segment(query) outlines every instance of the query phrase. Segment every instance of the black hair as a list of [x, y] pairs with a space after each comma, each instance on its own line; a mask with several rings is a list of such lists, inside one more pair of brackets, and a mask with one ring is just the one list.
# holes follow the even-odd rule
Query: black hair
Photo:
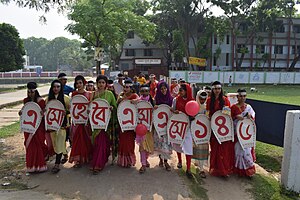
[[77, 81], [82, 80], [82, 81], [85, 86], [86, 81], [84, 77], [82, 75], [78, 75], [75, 77], [74, 84], [74, 89], [76, 90], [77, 89], [76, 84]]
[[107, 76], [103, 75], [98, 75], [96, 81], [97, 84], [99, 80], [103, 80], [107, 83], [105, 84], [108, 84], [108, 80]]
[[90, 83], [94, 84], [94, 81], [90, 80], [86, 82], [89, 84]]
[[65, 73], [61, 73], [58, 75], [58, 79], [62, 77], [67, 76]]
[[[214, 111], [215, 99], [216, 101], [215, 96], [215, 95], [213, 91], [212, 90], [211, 94], [210, 110], [209, 110], [211, 114]], [[223, 88], [221, 88], [221, 93], [220, 93], [218, 98], [219, 102], [219, 106], [222, 108], [224, 107], [225, 103], [224, 99], [223, 98], [224, 94], [223, 92]], [[212, 83], [212, 86], [216, 85], [220, 85], [222, 84], [218, 81], [216, 81]]]
[[106, 82], [109, 84], [113, 84], [113, 80], [110, 79]]
[[237, 91], [237, 93], [246, 92], [246, 89], [242, 88], [239, 88]]
[[139, 87], [141, 88], [146, 87], [151, 87], [147, 84], [143, 84]]
[[[55, 99], [56, 99], [55, 96], [54, 91], [53, 93], [53, 88], [55, 83], [59, 83], [61, 87], [60, 86], [60, 90], [57, 97], [58, 102], [59, 100], [63, 105], [66, 110], [66, 107], [64, 99], [63, 86], [61, 82], [62, 81], [57, 80], [53, 80], [55, 81], [52, 81], [51, 86], [49, 90], [48, 97], [48, 101]], [[67, 124], [67, 119], [65, 116], [63, 122], [62, 127], [65, 127]]]
[[[37, 87], [37, 83], [35, 82], [28, 82], [27, 85], [27, 89], [32, 90], [32, 89], [36, 89]], [[41, 96], [38, 91], [39, 90], [35, 90], [35, 94], [34, 97], [33, 102], [38, 103], [37, 100], [40, 96], [41, 98]], [[32, 100], [28, 98], [28, 101], [30, 101]]]
[[180, 85], [180, 89], [181, 88], [186, 91], [187, 91], [187, 88], [185, 84], [181, 84], [183, 85]]

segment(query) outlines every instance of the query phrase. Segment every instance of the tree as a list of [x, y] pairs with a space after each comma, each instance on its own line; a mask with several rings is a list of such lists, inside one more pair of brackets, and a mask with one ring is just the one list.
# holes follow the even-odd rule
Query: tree
[[[109, 47], [117, 48], [121, 46], [127, 38], [127, 34], [130, 30], [134, 30], [141, 38], [151, 41], [155, 37], [153, 37], [155, 30], [155, 25], [149, 22], [145, 17], [137, 15], [133, 12], [133, 8], [132, 1], [122, 0], [84, 0], [78, 2], [72, 7], [72, 11], [68, 16], [74, 23], [69, 24], [67, 28], [70, 32], [78, 34], [87, 43], [95, 49]], [[100, 73], [100, 61], [96, 61], [97, 73]]]
[[23, 68], [23, 61], [24, 63], [23, 55], [25, 55], [25, 51], [23, 45], [23, 43], [19, 36], [19, 34], [16, 28], [9, 24], [3, 23], [1, 24], [0, 25], [0, 71], [3, 72], [21, 69]]

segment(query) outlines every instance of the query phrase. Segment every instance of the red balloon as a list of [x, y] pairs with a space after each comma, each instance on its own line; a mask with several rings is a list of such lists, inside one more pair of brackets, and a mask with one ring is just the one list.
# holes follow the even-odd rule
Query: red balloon
[[198, 114], [200, 106], [199, 105], [196, 101], [192, 100], [186, 103], [188, 104], [185, 105], [185, 109], [186, 113], [190, 116], [194, 116]]
[[147, 128], [146, 125], [140, 123], [140, 124], [137, 125], [135, 130], [136, 134], [136, 135], [141, 136], [145, 136], [147, 132]]

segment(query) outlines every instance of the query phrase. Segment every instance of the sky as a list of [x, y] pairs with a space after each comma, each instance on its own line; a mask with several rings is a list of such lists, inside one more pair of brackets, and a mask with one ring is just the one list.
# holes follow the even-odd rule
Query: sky
[[[14, 4], [16, 3], [11, 3], [7, 5], [0, 3], [0, 23], [8, 23], [16, 27], [19, 32], [21, 38], [27, 38], [32, 36], [37, 37], [43, 37], [50, 40], [61, 36], [71, 39], [79, 39], [79, 36], [70, 34], [69, 32], [65, 30], [66, 26], [71, 23], [66, 16], [57, 13], [56, 9], [52, 9], [44, 16], [48, 19], [45, 25], [39, 21], [39, 17], [44, 13], [42, 12], [37, 12], [35, 9], [21, 8]], [[214, 13], [219, 13], [221, 9], [217, 9], [212, 11], [216, 12]], [[297, 5], [296, 9], [300, 10], [300, 5]]]

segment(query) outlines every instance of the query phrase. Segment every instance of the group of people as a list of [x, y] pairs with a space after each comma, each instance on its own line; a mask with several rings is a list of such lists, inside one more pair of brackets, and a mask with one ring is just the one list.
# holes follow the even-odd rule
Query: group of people
[[[183, 80], [172, 79], [171, 87], [163, 80], [157, 81], [155, 75], [150, 75], [150, 81], [146, 81], [142, 74], [131, 79], [119, 73], [116, 81], [110, 80], [105, 75], [99, 75], [95, 82], [87, 82], [83, 76], [79, 75], [75, 77], [74, 88], [68, 86], [66, 74], [62, 73], [51, 84], [48, 95], [45, 100], [39, 95], [36, 82], [28, 82], [27, 87], [27, 96], [24, 100], [24, 104], [31, 101], [37, 103], [43, 111], [48, 102], [53, 99], [60, 101], [65, 109], [65, 116], [59, 132], [45, 130], [45, 126], [42, 121], [35, 134], [24, 133], [25, 137], [26, 157], [26, 167], [28, 172], [41, 172], [47, 170], [47, 161], [49, 157], [55, 155], [55, 164], [50, 172], [57, 173], [60, 169], [60, 164], [67, 162], [74, 163], [74, 169], [88, 163], [93, 174], [97, 174], [103, 170], [111, 155], [113, 160], [117, 157], [117, 164], [122, 167], [128, 168], [136, 164], [135, 144], [139, 145], [139, 154], [141, 163], [140, 174], [145, 173], [150, 166], [147, 158], [151, 155], [158, 155], [158, 165], [166, 170], [171, 172], [171, 167], [168, 162], [174, 149], [177, 154], [177, 168], [182, 168], [182, 152], [186, 156], [186, 176], [192, 177], [191, 168], [192, 158], [199, 174], [203, 178], [207, 177], [204, 168], [209, 158], [209, 175], [227, 177], [233, 173], [243, 176], [252, 177], [255, 173], [255, 157], [254, 148], [243, 149], [235, 136], [235, 140], [219, 143], [213, 133], [208, 144], [196, 145], [193, 141], [190, 128], [186, 132], [184, 141], [182, 145], [169, 143], [167, 135], [159, 136], [154, 128], [143, 137], [138, 137], [133, 130], [122, 132], [117, 119], [117, 107], [122, 101], [127, 100], [134, 104], [140, 101], [148, 101], [156, 109], [163, 104], [170, 106], [172, 113], [182, 112], [188, 115], [184, 106], [191, 100], [196, 100], [199, 105], [199, 114], [206, 114], [209, 118], [217, 111], [227, 107], [231, 107], [231, 116], [235, 124], [246, 117], [254, 119], [255, 113], [251, 106], [245, 103], [247, 90], [239, 89], [237, 95], [238, 102], [232, 106], [223, 92], [222, 84], [218, 81], [213, 82], [211, 86], [207, 86], [198, 91], [194, 99], [191, 86]], [[70, 99], [77, 95], [84, 95], [90, 102], [96, 99], [104, 99], [111, 105], [111, 118], [107, 130], [91, 130], [89, 124], [73, 124], [69, 117], [70, 107]], [[69, 139], [71, 150], [68, 157], [66, 143]], [[192, 121], [195, 116], [189, 116]]]

